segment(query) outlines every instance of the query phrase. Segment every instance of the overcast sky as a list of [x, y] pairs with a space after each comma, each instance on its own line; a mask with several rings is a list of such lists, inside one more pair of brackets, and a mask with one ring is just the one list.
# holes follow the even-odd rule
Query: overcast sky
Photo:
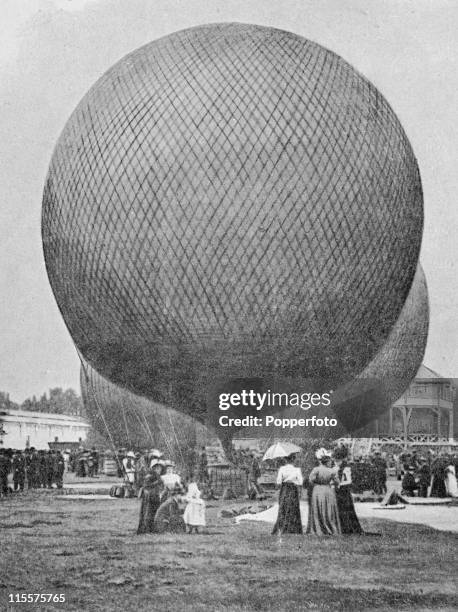
[[121, 57], [143, 44], [174, 31], [199, 24], [223, 21], [237, 21], [277, 27], [305, 36], [337, 52], [373, 82], [390, 102], [407, 132], [419, 162], [425, 198], [425, 228], [421, 258], [427, 277], [431, 310], [430, 334], [424, 363], [446, 376], [458, 376], [458, 280], [456, 272], [458, 208], [456, 204], [458, 185], [458, 1], [454, 0], [297, 0], [0, 0], [0, 215], [2, 234], [0, 245], [0, 340], [2, 344], [0, 367], [0, 390], [8, 391], [16, 402], [55, 386], [79, 388], [79, 365], [75, 350], [57, 308], [46, 275], [41, 247], [40, 216], [43, 184], [53, 147], [70, 113], [94, 81]]

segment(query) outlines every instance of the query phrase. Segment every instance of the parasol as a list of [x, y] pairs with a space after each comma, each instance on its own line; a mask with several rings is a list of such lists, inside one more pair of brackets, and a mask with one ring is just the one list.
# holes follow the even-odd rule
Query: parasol
[[282, 457], [286, 457], [292, 454], [296, 453], [301, 452], [301, 448], [294, 444], [286, 442], [279, 442], [274, 444], [268, 448], [264, 455], [263, 460], [264, 461], [268, 459], [274, 459]]

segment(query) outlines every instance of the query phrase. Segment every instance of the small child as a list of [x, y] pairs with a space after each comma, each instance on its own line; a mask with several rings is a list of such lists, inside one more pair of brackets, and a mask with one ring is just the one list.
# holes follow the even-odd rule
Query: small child
[[183, 517], [190, 534], [194, 531], [199, 534], [199, 527], [203, 527], [206, 525], [205, 518], [205, 503], [201, 498], [201, 493], [198, 488], [197, 483], [194, 481], [189, 483], [187, 492], [185, 499], [187, 502]]

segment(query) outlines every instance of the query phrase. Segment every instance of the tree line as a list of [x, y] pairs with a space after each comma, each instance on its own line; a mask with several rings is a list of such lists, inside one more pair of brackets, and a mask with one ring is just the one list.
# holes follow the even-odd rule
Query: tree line
[[33, 411], [46, 413], [61, 414], [84, 417], [85, 413], [82, 398], [71, 388], [65, 390], [59, 387], [50, 389], [48, 393], [44, 393], [38, 398], [34, 395], [20, 404], [12, 401], [8, 393], [0, 391], [0, 411], [17, 410]]

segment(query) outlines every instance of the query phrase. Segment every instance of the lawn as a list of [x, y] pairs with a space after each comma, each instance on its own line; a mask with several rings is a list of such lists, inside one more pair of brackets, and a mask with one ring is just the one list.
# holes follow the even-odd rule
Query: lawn
[[[280, 540], [270, 535], [271, 525], [260, 523], [233, 524], [232, 520], [218, 517], [223, 502], [210, 502], [207, 511], [208, 533], [200, 535], [135, 535], [139, 505], [138, 500], [68, 500], [54, 492], [41, 491], [24, 494], [0, 501], [0, 610], [77, 610], [82, 612], [101, 610], [139, 611], [150, 610], [234, 611], [265, 610], [458, 610], [456, 583], [457, 566], [456, 555], [457, 536], [425, 527], [372, 519], [362, 521], [364, 529], [381, 534], [359, 537], [320, 538], [308, 536], [285, 536]], [[62, 604], [8, 604], [8, 593], [64, 593], [67, 600]]]

